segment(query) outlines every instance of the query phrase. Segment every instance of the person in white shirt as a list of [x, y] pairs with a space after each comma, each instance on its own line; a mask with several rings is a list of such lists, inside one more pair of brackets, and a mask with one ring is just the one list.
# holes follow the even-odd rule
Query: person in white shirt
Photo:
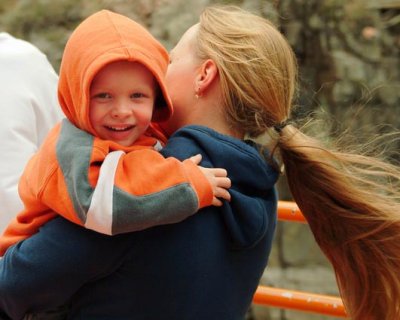
[[35, 153], [50, 129], [64, 116], [58, 104], [57, 94], [58, 76], [45, 55], [37, 47], [26, 41], [16, 38], [5, 32], [0, 32], [0, 137], [2, 153], [0, 160], [0, 233], [2, 233], [10, 221], [22, 208], [22, 203], [18, 194], [18, 181], [29, 158]]

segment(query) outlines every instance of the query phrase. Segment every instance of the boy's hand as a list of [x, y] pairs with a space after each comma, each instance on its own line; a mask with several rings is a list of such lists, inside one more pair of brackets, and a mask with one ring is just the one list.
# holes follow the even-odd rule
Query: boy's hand
[[220, 168], [206, 168], [198, 165], [200, 164], [202, 158], [200, 154], [190, 157], [190, 160], [197, 164], [199, 168], [203, 173], [211, 184], [213, 192], [213, 198], [212, 205], [217, 206], [222, 206], [222, 201], [217, 198], [221, 198], [230, 201], [231, 197], [227, 189], [231, 188], [231, 180], [227, 176], [227, 170]]

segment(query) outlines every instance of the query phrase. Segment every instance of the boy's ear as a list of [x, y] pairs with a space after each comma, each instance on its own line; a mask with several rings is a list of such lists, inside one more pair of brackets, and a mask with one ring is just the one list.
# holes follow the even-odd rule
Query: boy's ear
[[196, 78], [196, 93], [200, 96], [207, 90], [217, 77], [218, 75], [218, 69], [214, 61], [210, 59], [207, 59], [207, 60], [203, 62], [201, 66], [200, 65], [199, 73]]

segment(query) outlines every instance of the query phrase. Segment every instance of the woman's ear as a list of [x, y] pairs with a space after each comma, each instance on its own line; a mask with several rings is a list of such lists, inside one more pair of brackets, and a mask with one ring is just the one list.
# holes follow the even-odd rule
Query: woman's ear
[[210, 59], [208, 59], [202, 63], [199, 70], [199, 73], [196, 78], [196, 93], [198, 96], [202, 96], [207, 89], [209, 89], [211, 84], [213, 84], [215, 79], [217, 79], [218, 73], [218, 69], [214, 61]]

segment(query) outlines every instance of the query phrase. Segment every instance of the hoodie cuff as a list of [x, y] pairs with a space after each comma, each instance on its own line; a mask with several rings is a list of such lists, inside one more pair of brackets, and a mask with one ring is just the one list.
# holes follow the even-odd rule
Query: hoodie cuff
[[198, 198], [198, 203], [199, 209], [211, 205], [213, 200], [213, 193], [212, 186], [208, 180], [195, 163], [188, 159], [183, 161], [188, 171], [188, 175], [189, 181], [191, 185], [195, 191]]

